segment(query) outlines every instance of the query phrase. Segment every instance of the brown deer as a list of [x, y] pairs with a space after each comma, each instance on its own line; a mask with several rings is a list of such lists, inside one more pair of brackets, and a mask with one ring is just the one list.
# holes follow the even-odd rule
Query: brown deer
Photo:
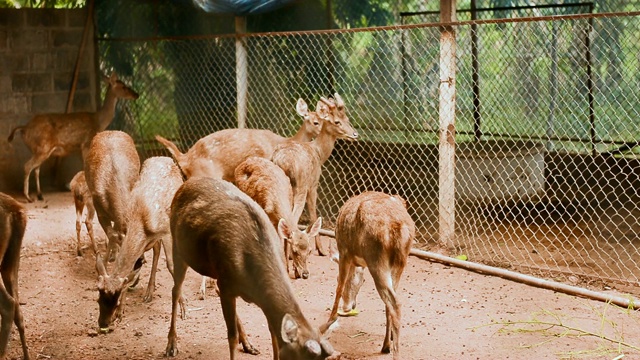
[[393, 352], [393, 359], [400, 359], [399, 350], [399, 336], [401, 315], [400, 306], [396, 291], [410, 251], [415, 234], [415, 225], [407, 210], [405, 200], [398, 196], [392, 196], [384, 193], [369, 191], [353, 197], [342, 206], [337, 217], [335, 233], [337, 248], [339, 255], [339, 272], [335, 298], [329, 319], [320, 329], [323, 335], [337, 319], [340, 300], [342, 300], [342, 314], [355, 310], [357, 294], [364, 280], [363, 268], [368, 267], [378, 292], [385, 305], [386, 311], [386, 333], [381, 352], [386, 353]]
[[2, 279], [0, 283], [0, 313], [1, 317], [0, 334], [0, 358], [4, 359], [11, 334], [12, 322], [16, 325], [21, 341], [24, 359], [30, 358], [27, 346], [22, 311], [21, 313], [18, 291], [19, 282], [18, 278], [21, 247], [27, 223], [27, 213], [24, 207], [9, 195], [0, 192], [0, 272]]
[[[317, 117], [309, 116], [308, 106], [303, 99], [298, 99], [296, 106], [297, 113], [304, 118], [302, 125], [295, 135], [287, 139], [266, 129], [225, 129], [206, 136], [197, 141], [186, 153], [182, 153], [174, 143], [156, 134], [156, 139], [167, 148], [177, 162], [186, 178], [206, 176], [234, 182], [236, 167], [247, 158], [251, 156], [270, 158], [277, 145], [288, 141], [303, 142], [311, 141], [319, 133], [321, 125]], [[205, 298], [206, 279], [203, 279], [200, 291], [201, 298]]]
[[24, 168], [25, 173], [23, 193], [28, 201], [32, 201], [29, 195], [29, 180], [31, 172], [35, 169], [35, 176], [38, 200], [43, 199], [40, 187], [40, 167], [50, 156], [66, 156], [74, 151], [80, 150], [83, 144], [90, 142], [95, 134], [106, 129], [113, 119], [116, 105], [118, 99], [136, 99], [140, 96], [118, 79], [116, 74], [112, 73], [107, 81], [108, 87], [102, 107], [97, 112], [81, 112], [61, 114], [42, 114], [34, 116], [26, 125], [16, 127], [12, 130], [8, 138], [9, 143], [13, 140], [16, 131], [21, 131], [23, 140], [32, 153], [32, 157], [25, 163]]
[[235, 169], [243, 161], [251, 156], [270, 158], [276, 146], [289, 140], [300, 142], [310, 141], [320, 132], [320, 124], [315, 117], [308, 117], [307, 104], [300, 98], [296, 106], [297, 111], [304, 119], [302, 126], [294, 136], [286, 138], [265, 129], [225, 129], [206, 136], [197, 141], [186, 153], [182, 153], [174, 143], [156, 134], [157, 141], [164, 145], [176, 160], [187, 179], [193, 176], [208, 176], [233, 182]]
[[82, 256], [81, 247], [81, 230], [82, 226], [84, 209], [87, 209], [84, 223], [88, 233], [95, 254], [99, 253], [94, 235], [93, 226], [93, 222], [95, 214], [95, 210], [91, 193], [86, 182], [84, 171], [79, 171], [72, 179], [70, 183], [70, 188], [73, 196], [76, 213], [77, 252], [77, 256]]
[[[317, 200], [317, 188], [319, 183], [322, 167], [333, 151], [337, 139], [345, 139], [356, 140], [359, 135], [353, 128], [345, 112], [345, 104], [341, 97], [336, 93], [333, 100], [322, 97], [317, 104], [315, 113], [322, 121], [322, 129], [314, 141], [304, 143], [292, 142], [283, 143], [276, 148], [271, 159], [277, 165], [282, 168], [292, 184], [294, 198], [293, 215], [293, 221], [297, 224], [301, 216], [306, 202], [308, 210], [310, 223], [316, 222], [317, 216], [316, 204]], [[315, 236], [315, 247], [321, 255], [327, 255], [327, 250], [320, 245], [319, 236]]]
[[113, 260], [127, 231], [127, 220], [130, 204], [130, 193], [139, 176], [140, 168], [140, 159], [133, 140], [129, 135], [121, 131], [109, 131], [99, 132], [84, 151], [85, 155], [84, 162], [85, 175], [88, 187], [91, 192], [94, 206], [100, 224], [107, 235], [108, 241], [108, 260]]
[[126, 289], [131, 283], [136, 264], [143, 256], [146, 251], [153, 249], [153, 260], [147, 289], [142, 301], [148, 302], [152, 301], [155, 288], [156, 272], [160, 254], [161, 244], [164, 249], [169, 272], [173, 272], [172, 245], [169, 224], [169, 217], [171, 202], [177, 190], [183, 183], [181, 171], [170, 157], [151, 157], [144, 161], [140, 175], [128, 199], [131, 203], [127, 224], [127, 231], [120, 250], [117, 255], [111, 274], [107, 272], [101, 256], [97, 256], [97, 268], [99, 275], [98, 284], [99, 296], [98, 300], [100, 313], [98, 321], [101, 332], [108, 332], [115, 315], [115, 319], [120, 319], [124, 312]]
[[281, 241], [264, 210], [254, 201], [232, 184], [223, 180], [204, 177], [187, 179], [177, 192], [171, 206], [170, 228], [173, 240], [174, 282], [172, 293], [172, 313], [166, 355], [174, 356], [178, 353], [176, 326], [177, 304], [188, 267], [205, 276], [217, 279], [223, 314], [227, 328], [230, 359], [235, 359], [235, 348], [240, 340], [245, 352], [255, 354], [259, 353], [248, 340], [236, 311], [236, 298], [240, 297], [248, 302], [255, 303], [265, 314], [271, 335], [273, 347], [273, 359], [318, 359], [337, 358], [329, 342], [321, 338], [305, 317], [297, 302], [283, 264]]
[[322, 218], [318, 218], [316, 222], [306, 230], [301, 231], [292, 217], [293, 195], [289, 179], [285, 174], [282, 169], [267, 159], [256, 157], [250, 157], [240, 164], [235, 171], [235, 183], [239, 189], [248, 195], [264, 209], [275, 228], [283, 235], [284, 251], [284, 257], [287, 273], [290, 274], [289, 258], [291, 258], [293, 265], [294, 278], [308, 279], [309, 275], [307, 264], [307, 259], [313, 248], [310, 239], [316, 236], [321, 228]]

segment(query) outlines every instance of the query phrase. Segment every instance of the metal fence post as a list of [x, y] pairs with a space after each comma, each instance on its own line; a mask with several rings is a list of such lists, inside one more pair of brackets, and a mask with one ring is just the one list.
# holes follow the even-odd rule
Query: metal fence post
[[235, 19], [236, 38], [235, 42], [236, 50], [236, 75], [237, 97], [237, 124], [238, 128], [242, 128], [246, 127], [247, 106], [247, 101], [248, 83], [247, 79], [248, 73], [247, 69], [248, 65], [247, 60], [247, 53], [245, 45], [245, 39], [242, 35], [246, 34], [246, 17], [236, 16]]
[[[441, 245], [449, 249], [453, 248], [455, 235], [455, 112], [456, 90], [455, 86], [456, 62], [456, 46], [455, 31], [453, 26], [447, 25], [441, 27], [440, 48], [440, 75], [439, 126], [440, 130], [439, 137], [439, 236]], [[455, 21], [456, 0], [441, 0], [441, 23], [449, 23]]]

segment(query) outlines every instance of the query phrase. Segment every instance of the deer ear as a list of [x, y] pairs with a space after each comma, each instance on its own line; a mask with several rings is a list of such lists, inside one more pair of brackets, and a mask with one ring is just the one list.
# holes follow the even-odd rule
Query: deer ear
[[324, 119], [326, 120], [329, 116], [329, 107], [324, 102], [320, 101], [319, 101], [316, 107], [316, 112], [320, 118]]
[[298, 335], [298, 325], [296, 321], [293, 316], [287, 313], [283, 318], [281, 328], [281, 335], [284, 342], [289, 344], [290, 343], [297, 341]]
[[281, 238], [289, 239], [292, 237], [292, 233], [291, 229], [287, 223], [284, 219], [280, 219], [278, 223], [278, 227], [277, 229], [279, 234]]
[[343, 100], [338, 93], [336, 93], [334, 94], [334, 98], [336, 101], [336, 105], [339, 107], [344, 107], [344, 105], [345, 105]]
[[304, 116], [308, 115], [308, 106], [306, 102], [301, 98], [299, 98], [296, 105], [296, 110], [299, 115], [304, 117]]
[[112, 72], [109, 79], [109, 82], [114, 83], [118, 80], [117, 75], [115, 72]]
[[314, 237], [318, 235], [320, 230], [321, 230], [322, 224], [322, 217], [319, 217], [312, 226], [308, 229], [307, 234], [308, 232], [309, 237]]

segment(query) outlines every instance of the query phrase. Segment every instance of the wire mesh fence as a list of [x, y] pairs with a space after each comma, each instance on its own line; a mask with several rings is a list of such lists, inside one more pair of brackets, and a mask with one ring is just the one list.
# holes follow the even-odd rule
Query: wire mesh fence
[[[528, 272], [549, 272], [562, 279], [593, 279], [639, 285], [640, 247], [640, 180], [639, 63], [640, 45], [635, 38], [640, 29], [640, 16], [627, 13], [478, 21], [456, 23], [456, 178], [449, 181], [456, 186], [454, 252], [466, 254], [470, 260]], [[240, 77], [247, 80], [247, 128], [267, 128], [286, 137], [293, 135], [302, 122], [295, 110], [296, 99], [302, 98], [313, 107], [320, 97], [338, 92], [345, 101], [348, 115], [362, 137], [357, 141], [338, 141], [331, 157], [324, 165], [319, 192], [318, 209], [326, 228], [332, 228], [339, 208], [350, 197], [366, 190], [379, 190], [404, 196], [418, 228], [418, 244], [427, 248], [439, 244], [438, 184], [440, 53], [440, 27], [436, 24], [409, 24], [385, 28], [292, 33], [249, 34], [240, 38], [247, 52], [246, 74], [236, 73], [236, 36], [99, 41], [103, 69], [125, 62], [133, 69], [130, 81], [142, 95], [136, 102], [128, 102], [114, 125], [133, 134], [143, 157], [167, 153], [152, 137], [157, 134], [174, 140], [184, 152], [200, 138], [220, 129], [237, 127], [237, 82]]]

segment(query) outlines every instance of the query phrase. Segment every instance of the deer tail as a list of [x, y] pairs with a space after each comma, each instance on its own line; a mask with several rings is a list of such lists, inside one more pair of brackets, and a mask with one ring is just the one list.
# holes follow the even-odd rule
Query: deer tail
[[11, 142], [13, 139], [16, 131], [20, 130], [21, 131], [26, 127], [24, 126], [18, 126], [14, 128], [13, 128], [8, 137], [8, 141]]
[[185, 156], [178, 148], [174, 143], [167, 139], [159, 135], [156, 135], [155, 137], [157, 141], [167, 148], [167, 149], [179, 164], [182, 162]]

